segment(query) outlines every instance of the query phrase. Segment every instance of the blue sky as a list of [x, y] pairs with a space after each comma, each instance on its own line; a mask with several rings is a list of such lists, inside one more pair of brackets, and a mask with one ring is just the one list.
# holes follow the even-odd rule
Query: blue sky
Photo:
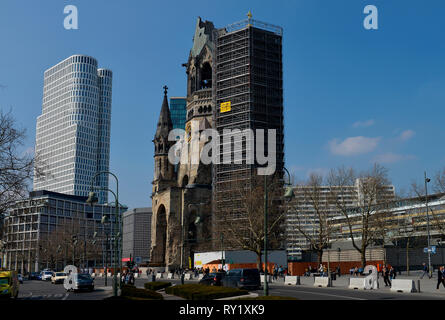
[[[445, 114], [445, 43], [443, 39], [445, 2], [439, 0], [419, 1], [340, 0], [336, 1], [313, 0], [235, 1], [149, 1], [47, 0], [43, 1], [1, 0], [0, 5], [0, 85], [0, 105], [1, 109], [11, 109], [19, 124], [27, 129], [26, 149], [34, 146], [36, 117], [41, 113], [43, 78], [44, 70], [73, 54], [88, 54], [99, 60], [99, 66], [113, 69], [113, 91], [110, 168], [120, 179], [120, 200], [131, 208], [150, 205], [151, 184], [153, 173], [153, 137], [162, 101], [163, 87], [167, 83], [171, 97], [186, 95], [186, 73], [181, 64], [187, 61], [197, 17], [212, 21], [218, 28], [243, 19], [250, 9], [254, 18], [284, 27], [283, 42], [286, 166], [302, 180], [311, 171], [323, 172], [341, 165], [352, 166], [359, 170], [369, 168], [376, 160], [388, 168], [390, 177], [397, 189], [407, 189], [411, 181], [422, 179], [424, 169], [431, 173], [445, 166], [445, 158], [443, 121]], [[363, 26], [363, 8], [370, 3], [379, 9], [379, 30], [365, 30]], [[79, 9], [79, 30], [65, 30], [63, 8], [71, 3]]]

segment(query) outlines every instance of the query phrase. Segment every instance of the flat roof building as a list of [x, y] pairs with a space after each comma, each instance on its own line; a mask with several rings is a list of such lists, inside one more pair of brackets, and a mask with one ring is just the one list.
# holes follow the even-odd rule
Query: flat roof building
[[137, 263], [146, 263], [150, 261], [151, 238], [151, 231], [152, 207], [147, 207], [145, 208], [136, 208], [123, 213], [123, 258], [126, 259], [130, 258]]
[[[106, 262], [108, 266], [115, 260], [113, 233], [120, 228], [114, 222], [115, 206], [107, 205], [97, 205], [91, 206], [86, 203], [87, 197], [69, 195], [43, 190], [30, 192], [28, 199], [17, 201], [5, 218], [4, 244], [5, 266], [9, 269], [20, 270], [22, 273], [41, 270], [46, 267], [61, 270], [69, 263], [82, 268], [102, 267]], [[107, 222], [101, 224], [103, 215], [107, 217]], [[120, 207], [120, 214], [128, 208]], [[118, 244], [118, 254], [120, 251], [120, 244]]]
[[[44, 78], [42, 113], [37, 119], [35, 151], [39, 156], [46, 167], [42, 176], [35, 175], [33, 190], [46, 190], [68, 194], [83, 196], [87, 196], [91, 186], [92, 179], [97, 172], [108, 171], [109, 167], [111, 114], [112, 82], [112, 71], [107, 69], [98, 69], [98, 63], [96, 59], [85, 55], [73, 55], [45, 71]], [[96, 178], [95, 185], [103, 189], [108, 189], [108, 175], [102, 175]], [[99, 203], [106, 203], [108, 195], [107, 191], [98, 191]]]

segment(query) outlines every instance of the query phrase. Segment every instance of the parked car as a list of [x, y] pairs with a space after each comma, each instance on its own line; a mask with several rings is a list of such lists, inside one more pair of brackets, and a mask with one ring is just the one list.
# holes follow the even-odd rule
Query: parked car
[[53, 273], [52, 271], [42, 271], [41, 274], [41, 280], [46, 281], [50, 281], [52, 277]]
[[37, 272], [32, 272], [28, 274], [28, 280], [40, 280], [40, 274]]
[[18, 274], [17, 277], [20, 284], [23, 284], [23, 278], [22, 274]]
[[222, 280], [225, 276], [225, 272], [218, 272], [214, 273], [210, 273], [206, 275], [199, 281], [199, 284], [201, 284], [213, 286], [221, 286], [222, 284]]
[[249, 289], [258, 290], [261, 286], [260, 274], [258, 269], [235, 269], [228, 271], [222, 281], [223, 286]]
[[67, 277], [66, 273], [62, 272], [54, 272], [51, 279], [52, 284], [54, 284], [63, 283], [66, 277]]
[[94, 291], [94, 280], [91, 276], [90, 274], [86, 273], [82, 274], [77, 274], [77, 275], [73, 277], [74, 286], [71, 290], [75, 291], [78, 290], [82, 290], [86, 289], [90, 291]]
[[18, 298], [19, 288], [19, 283], [17, 273], [16, 271], [0, 271], [0, 297]]

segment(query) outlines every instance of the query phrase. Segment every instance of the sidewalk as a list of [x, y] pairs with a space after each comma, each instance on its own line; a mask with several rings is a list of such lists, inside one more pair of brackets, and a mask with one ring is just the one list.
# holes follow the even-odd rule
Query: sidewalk
[[[439, 295], [445, 297], [445, 289], [442, 284], [439, 290], [436, 289], [437, 283], [437, 277], [433, 273], [433, 278], [429, 279], [426, 275], [423, 279], [420, 279], [421, 272], [417, 271], [412, 271], [409, 276], [405, 274], [397, 275], [396, 279], [407, 279], [414, 280], [416, 288], [418, 290], [418, 280], [420, 280], [420, 292], [430, 295]], [[348, 289], [349, 283], [349, 279], [353, 276], [347, 275], [342, 275], [339, 277], [337, 276], [332, 282], [334, 288], [339, 288]], [[314, 277], [305, 277], [300, 277], [300, 282], [302, 286], [313, 286], [314, 281]], [[391, 292], [389, 287], [385, 287], [385, 285], [382, 277], [379, 274], [379, 287], [378, 291], [383, 292]], [[284, 286], [284, 278], [280, 278], [276, 281], [272, 282], [272, 285], [277, 285]]]

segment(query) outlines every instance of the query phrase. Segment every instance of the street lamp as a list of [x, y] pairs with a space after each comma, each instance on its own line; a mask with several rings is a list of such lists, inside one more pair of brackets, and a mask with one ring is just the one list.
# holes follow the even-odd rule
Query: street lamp
[[[97, 176], [101, 174], [109, 174], [113, 176], [116, 180], [116, 194], [111, 190], [107, 188], [97, 187], [95, 188], [103, 191], [107, 191], [113, 194], [115, 198], [115, 225], [118, 230], [119, 221], [118, 217], [119, 217], [118, 182], [118, 178], [112, 173], [108, 171], [103, 171], [96, 173], [93, 177], [91, 181], [91, 191], [89, 192], [89, 196], [86, 202], [91, 205], [93, 205], [98, 202], [98, 198], [94, 192], [94, 182]], [[122, 273], [122, 262], [118, 252], [118, 239], [121, 235], [119, 231], [117, 230], [114, 235], [115, 251], [114, 270], [114, 274], [113, 278], [114, 282], [113, 291], [114, 296], [118, 296], [118, 285], [120, 286], [120, 280], [118, 284], [117, 273], [118, 264], [117, 259], [121, 260], [120, 261], [120, 269]]]
[[[272, 186], [282, 182], [276, 182], [268, 186], [267, 183], [267, 174], [264, 177], [264, 259], [265, 263], [264, 278], [264, 296], [268, 296], [269, 291], [267, 277], [268, 273], [267, 268], [268, 259], [267, 255], [268, 229], [267, 227], [268, 223], [268, 209], [267, 205], [268, 201], [268, 187], [272, 187]], [[283, 167], [287, 174], [288, 174], [289, 182], [284, 184], [288, 186], [283, 197], [287, 200], [291, 200], [294, 196], [293, 189], [291, 186], [290, 175], [287, 169]]]
[[431, 256], [430, 235], [430, 229], [429, 216], [428, 199], [428, 195], [427, 182], [428, 184], [431, 180], [426, 176], [426, 171], [424, 172], [425, 192], [426, 211], [427, 215], [427, 242], [428, 246], [427, 250], [428, 254], [428, 261], [430, 278], [432, 277], [432, 273]]

